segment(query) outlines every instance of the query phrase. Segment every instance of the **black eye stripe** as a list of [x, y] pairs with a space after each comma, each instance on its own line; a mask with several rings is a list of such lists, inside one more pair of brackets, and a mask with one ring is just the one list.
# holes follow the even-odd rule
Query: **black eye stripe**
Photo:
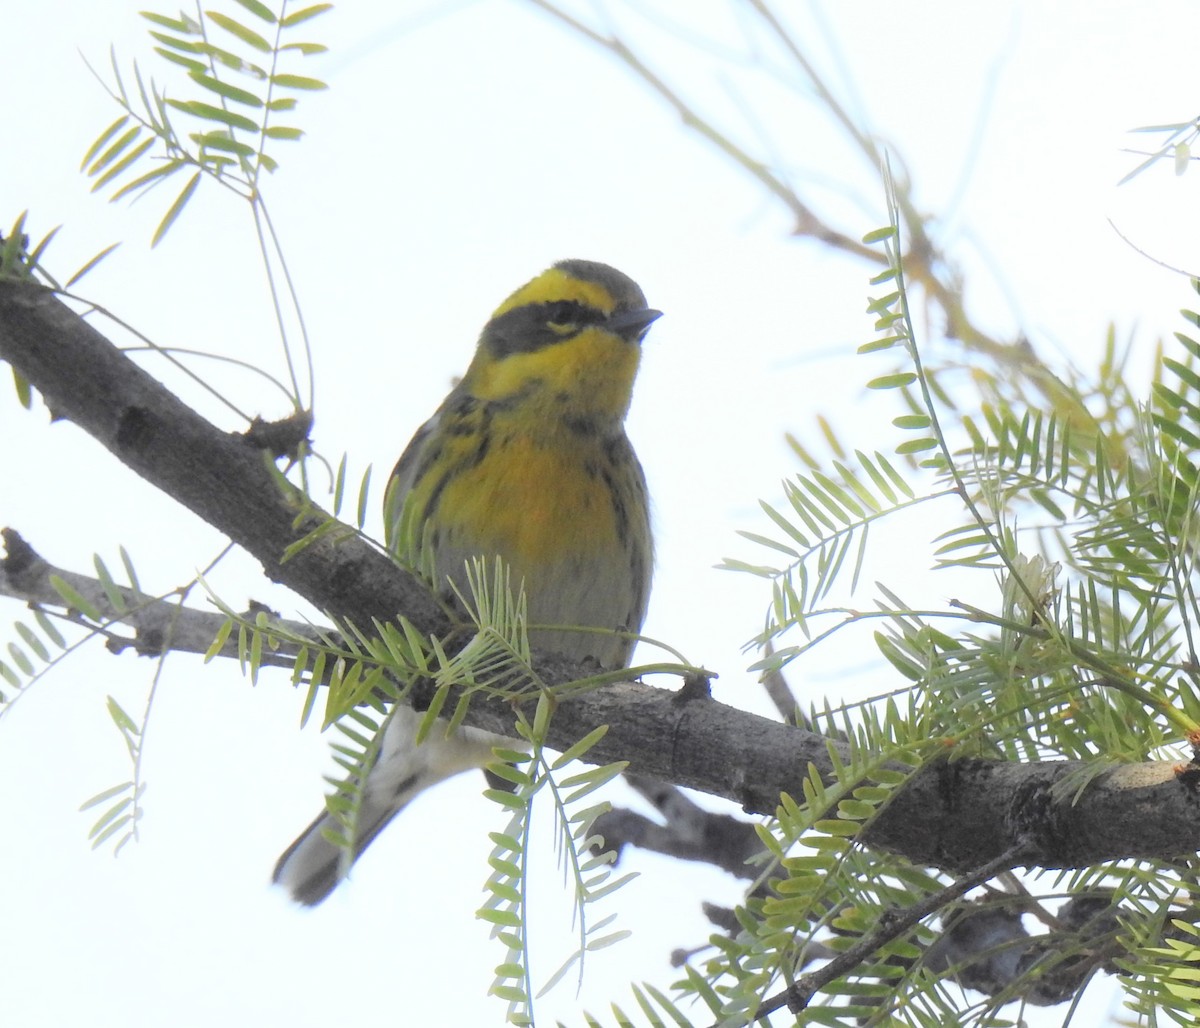
[[[521, 352], [533, 352], [552, 344], [564, 341], [589, 325], [603, 324], [608, 318], [603, 311], [577, 301], [563, 300], [529, 304], [508, 311], [491, 321], [484, 330], [483, 340], [495, 357], [502, 357]], [[564, 326], [569, 326], [573, 331], [563, 332]]]
[[588, 324], [599, 324], [607, 318], [602, 312], [577, 301], [556, 301], [540, 304], [535, 306], [541, 309], [544, 320], [547, 324], [584, 326]]

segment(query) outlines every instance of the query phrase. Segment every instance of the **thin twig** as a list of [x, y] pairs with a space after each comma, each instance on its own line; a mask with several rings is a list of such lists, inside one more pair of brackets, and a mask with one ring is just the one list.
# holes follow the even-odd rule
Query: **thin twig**
[[819, 969], [803, 976], [789, 988], [766, 1000], [756, 1011], [755, 1018], [761, 1018], [785, 1006], [793, 1013], [798, 1014], [806, 1008], [816, 993], [833, 981], [849, 973], [882, 947], [909, 931], [919, 922], [998, 874], [1017, 865], [1027, 850], [1027, 844], [1022, 841], [977, 869], [903, 910], [884, 911], [878, 929]]

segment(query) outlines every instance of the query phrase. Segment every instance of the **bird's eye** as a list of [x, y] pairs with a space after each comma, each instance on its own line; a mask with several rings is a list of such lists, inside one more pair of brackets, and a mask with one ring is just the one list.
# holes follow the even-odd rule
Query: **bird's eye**
[[579, 305], [569, 301], [560, 301], [547, 304], [546, 313], [546, 322], [552, 329], [566, 329], [574, 327], [578, 319]]

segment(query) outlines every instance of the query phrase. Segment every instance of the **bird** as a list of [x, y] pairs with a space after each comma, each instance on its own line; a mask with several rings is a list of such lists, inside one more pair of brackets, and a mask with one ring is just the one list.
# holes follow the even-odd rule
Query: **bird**
[[[474, 558], [499, 558], [526, 595], [530, 647], [615, 669], [627, 667], [647, 610], [654, 561], [646, 476], [624, 431], [644, 337], [661, 312], [649, 307], [641, 288], [624, 273], [599, 262], [570, 259], [559, 261], [512, 293], [486, 322], [467, 371], [409, 443], [395, 466], [385, 500], [385, 544], [398, 558], [415, 533], [431, 558], [434, 589], [468, 596], [466, 566]], [[436, 725], [418, 746], [415, 733], [425, 715], [398, 701], [385, 722], [376, 760], [366, 775], [349, 855], [351, 864], [416, 795], [448, 777], [490, 763], [494, 745], [513, 741], [465, 726], [448, 734]], [[348, 865], [341, 847], [326, 835], [343, 831], [332, 814], [324, 810], [281, 856], [272, 876], [300, 905], [319, 905], [340, 882]]]

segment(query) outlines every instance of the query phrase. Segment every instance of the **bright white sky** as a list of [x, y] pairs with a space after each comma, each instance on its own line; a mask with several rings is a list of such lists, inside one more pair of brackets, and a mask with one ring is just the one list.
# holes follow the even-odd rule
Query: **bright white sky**
[[[301, 103], [304, 144], [278, 148], [284, 167], [266, 186], [316, 348], [318, 448], [385, 471], [467, 362], [481, 323], [509, 290], [564, 255], [607, 261], [630, 273], [666, 316], [651, 330], [629, 427], [655, 496], [659, 573], [646, 630], [720, 673], [721, 700], [766, 709], [739, 645], [758, 627], [769, 596], [761, 583], [712, 569], [723, 556], [759, 557], [734, 531], [767, 529], [756, 507], [793, 468], [782, 433], [815, 440], [813, 414], [826, 412], [854, 445], [873, 446], [894, 409], [859, 384], [879, 371], [852, 352], [867, 337], [867, 268], [790, 238], [787, 217], [604, 55], [571, 37], [521, 1], [347, 6], [310, 26], [333, 52], [306, 68], [333, 88]], [[29, 693], [0, 727], [0, 801], [8, 828], [0, 854], [0, 1022], [14, 1026], [286, 1025], [499, 1023], [503, 1006], [483, 996], [501, 954], [476, 921], [489, 830], [502, 824], [472, 776], [423, 798], [377, 842], [348, 885], [315, 913], [297, 910], [267, 882], [275, 857], [319, 808], [326, 743], [314, 730], [297, 733], [300, 699], [278, 675], [251, 689], [234, 668], [169, 661], [146, 739], [147, 811], [140, 842], [116, 859], [89, 850], [81, 801], [129, 776], [124, 747], [103, 713], [106, 693], [140, 713], [154, 667], [95, 649], [66, 663]], [[1137, 377], [1155, 339], [1181, 327], [1175, 311], [1194, 302], [1185, 280], [1133, 252], [1108, 222], [1164, 262], [1198, 271], [1195, 175], [1176, 180], [1165, 164], [1118, 190], [1133, 126], [1184, 120], [1194, 112], [1200, 8], [1186, 0], [895, 4], [863, 0], [824, 13], [865, 117], [904, 157], [923, 209], [944, 216], [936, 229], [968, 273], [973, 314], [996, 334], [1021, 329], [1051, 362], [1094, 365], [1109, 321], [1137, 340]], [[107, 74], [109, 43], [161, 81], [173, 74], [153, 60], [135, 4], [0, 2], [9, 101], [3, 106], [0, 223], [29, 207], [35, 235], [63, 223], [49, 263], [65, 275], [111, 241], [127, 240], [82, 290], [162, 344], [213, 350], [283, 373], [246, 211], [216, 190], [203, 190], [168, 240], [151, 254], [146, 242], [168, 198], [157, 193], [133, 208], [106, 205], [75, 170], [90, 140], [118, 115], [80, 57]], [[118, 544], [130, 550], [146, 588], [165, 591], [218, 553], [216, 534], [145, 486], [76, 429], [24, 411], [0, 398], [4, 482], [0, 516], [56, 564], [87, 571], [97, 550], [116, 568]], [[743, 65], [718, 65], [669, 37], [666, 16], [648, 23], [608, 4], [636, 47], [694, 103], [752, 146], [762, 143], [852, 236], [884, 223], [880, 189], [818, 108]], [[596, 956], [581, 1000], [562, 988], [540, 1010], [578, 1024], [581, 1004], [601, 1015], [605, 996], [629, 1004], [626, 980], [670, 983], [669, 950], [707, 937], [700, 901], [735, 902], [739, 887], [721, 874], [635, 854], [625, 866], [644, 873], [615, 903], [635, 939]], [[894, 684], [862, 638], [793, 669], [793, 682], [807, 698], [876, 692]], [[951, 587], [929, 576], [929, 515], [896, 560], [881, 554], [864, 575], [943, 602]], [[213, 578], [233, 606], [255, 597], [287, 613], [304, 610], [238, 558]], [[735, 3], [657, 4], [737, 49]], [[268, 418], [287, 411], [256, 377], [217, 372], [224, 389]], [[837, 57], [807, 4], [793, 7], [800, 40], [823, 68], [836, 72]], [[552, 908], [543, 920], [544, 977], [557, 964]], [[227, 414], [188, 391], [187, 396], [232, 429]]]

